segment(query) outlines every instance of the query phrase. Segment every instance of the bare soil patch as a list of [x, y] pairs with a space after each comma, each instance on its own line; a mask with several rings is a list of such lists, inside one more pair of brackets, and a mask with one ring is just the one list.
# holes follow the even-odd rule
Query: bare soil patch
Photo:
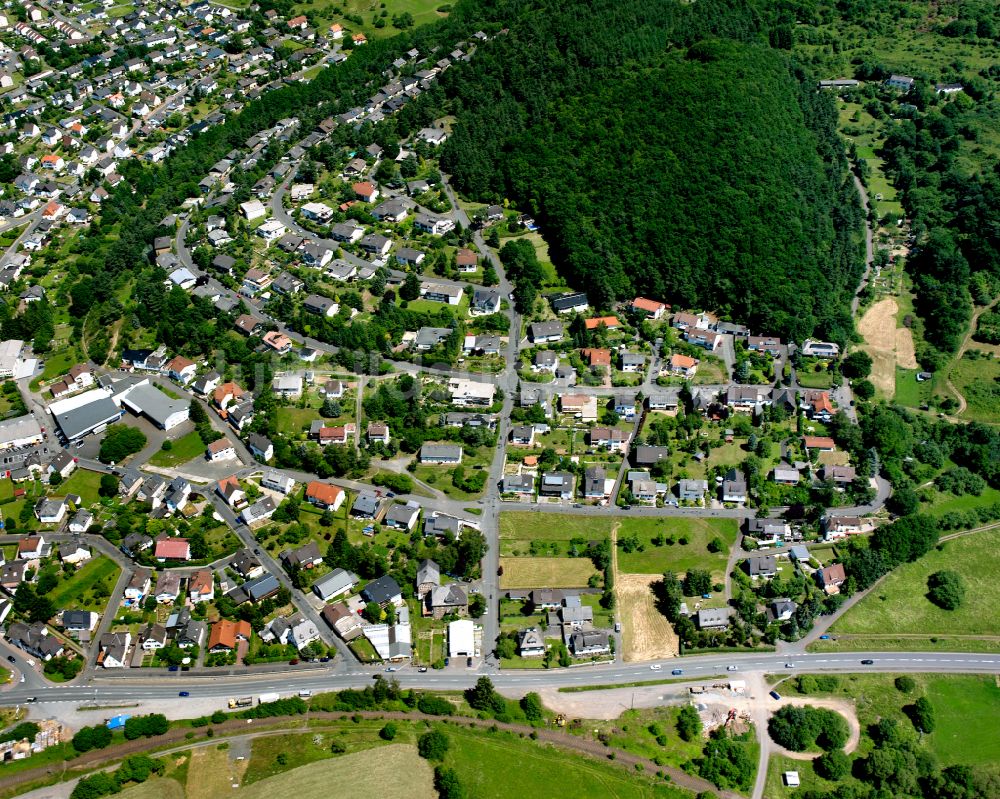
[[675, 657], [679, 654], [678, 639], [668, 621], [655, 606], [651, 584], [661, 579], [661, 575], [618, 573], [615, 588], [623, 626], [623, 659], [627, 662], [654, 660]]
[[899, 367], [906, 369], [916, 369], [920, 366], [916, 360], [912, 332], [909, 328], [897, 328], [895, 332], [896, 362]]
[[[859, 333], [863, 336], [865, 343], [862, 347], [872, 358], [873, 364], [870, 378], [876, 389], [881, 395], [891, 399], [895, 393], [896, 339], [896, 315], [899, 307], [894, 299], [886, 298], [872, 305], [864, 315], [858, 325]], [[912, 337], [910, 343], [912, 351]]]

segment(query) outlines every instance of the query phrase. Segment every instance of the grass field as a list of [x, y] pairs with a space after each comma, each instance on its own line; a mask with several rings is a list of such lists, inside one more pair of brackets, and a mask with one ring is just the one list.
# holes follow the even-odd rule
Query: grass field
[[[996, 580], [995, 554], [1000, 543], [1000, 529], [974, 534], [945, 543], [916, 562], [903, 564], [892, 573], [871, 593], [833, 625], [832, 633], [884, 634], [889, 629], [895, 634], [956, 634], [994, 636], [1000, 635], [1000, 616], [995, 612], [1000, 598], [1000, 585]], [[957, 572], [964, 579], [966, 591], [964, 603], [956, 611], [947, 611], [939, 608], [926, 599], [927, 579], [932, 573], [945, 569]]]
[[205, 446], [197, 432], [193, 431], [172, 442], [172, 447], [169, 451], [159, 450], [150, 458], [149, 463], [154, 466], [165, 468], [179, 465], [200, 456], [204, 456]]
[[146, 782], [126, 789], [117, 795], [120, 799], [185, 799], [185, 790], [176, 780], [158, 778], [154, 777]]
[[501, 557], [500, 562], [504, 572], [500, 579], [500, 589], [545, 587], [556, 588], [586, 587], [590, 576], [597, 573], [590, 558], [543, 558], [521, 557]]
[[[680, 706], [654, 708], [626, 710], [615, 720], [587, 722], [587, 731], [595, 729], [609, 736], [611, 746], [651, 759], [660, 757], [665, 764], [680, 768], [685, 762], [701, 756], [704, 743], [700, 740], [684, 742], [676, 732], [676, 727]], [[659, 726], [666, 738], [666, 745], [662, 746], [656, 741], [656, 736], [650, 729], [654, 724]]]
[[[60, 583], [49, 596], [57, 608], [69, 607], [78, 610], [88, 610], [103, 612], [105, 605], [113, 590], [121, 571], [120, 567], [113, 561], [105, 557], [96, 557], [85, 564], [68, 579]], [[106, 590], [105, 599], [95, 595], [95, 588], [102, 584]]]
[[938, 633], [925, 636], [913, 636], [901, 637], [888, 634], [883, 636], [867, 635], [838, 635], [835, 640], [815, 641], [807, 647], [808, 652], [853, 651], [891, 651], [896, 650], [918, 652], [974, 652], [991, 653], [1000, 652], [1000, 638], [956, 637]]
[[[692, 568], [706, 569], [712, 572], [714, 580], [723, 581], [729, 551], [736, 539], [738, 528], [736, 520], [727, 519], [622, 517], [617, 536], [620, 543], [625, 536], [636, 535], [645, 551], [628, 553], [619, 548], [618, 557], [618, 571], [629, 573], [661, 574], [669, 570], [681, 574]], [[651, 537], [658, 534], [673, 536], [678, 543], [683, 536], [689, 540], [687, 544], [655, 546], [651, 543]], [[715, 538], [721, 538], [725, 544], [720, 552], [712, 553], [707, 550], [708, 543]]]
[[933, 501], [927, 509], [927, 513], [937, 516], [949, 512], [970, 510], [1000, 502], [1000, 490], [990, 487], [986, 487], [979, 496], [969, 494], [958, 496], [947, 493], [938, 492]]
[[84, 506], [89, 506], [99, 502], [100, 498], [99, 492], [101, 473], [79, 468], [73, 472], [68, 479], [59, 486], [58, 491], [62, 496], [72, 493], [80, 496]]
[[566, 545], [572, 538], [582, 538], [588, 541], [609, 539], [612, 525], [609, 518], [537, 512], [506, 512], [501, 514], [499, 523], [501, 555], [506, 556], [527, 553], [532, 541], [555, 545], [554, 550], [560, 554], [565, 554]]
[[964, 396], [968, 404], [966, 409], [961, 417], [972, 421], [995, 422], [1000, 421], [1000, 360], [980, 357], [976, 358], [970, 357], [970, 353], [966, 353], [953, 367], [950, 377], [954, 385]]
[[231, 792], [232, 778], [228, 752], [215, 747], [202, 747], [192, 751], [189, 762], [186, 789], [187, 799], [210, 799]]
[[448, 734], [453, 742], [444, 764], [456, 770], [467, 796], [479, 799], [508, 799], [512, 797], [572, 796], [577, 797], [612, 797], [616, 799], [638, 799], [648, 797], [663, 799], [690, 799], [690, 795], [661, 784], [654, 787], [648, 778], [630, 775], [620, 768], [584, 757], [524, 742], [510, 734], [500, 733], [489, 736], [462, 729], [449, 729]]
[[[855, 674], [840, 676], [838, 689], [831, 695], [854, 701], [862, 731], [882, 718], [893, 718], [912, 730], [912, 723], [902, 709], [922, 695], [927, 697], [934, 709], [937, 725], [933, 733], [924, 735], [922, 741], [935, 755], [942, 766], [954, 764], [977, 765], [992, 764], [1000, 761], [1000, 687], [993, 676], [916, 674], [906, 675], [915, 680], [916, 688], [910, 693], [902, 693], [894, 686], [895, 674]], [[864, 756], [874, 744], [863, 734], [858, 751]], [[795, 694], [794, 683], [784, 682], [778, 690], [787, 694]]]
[[[349, 796], [361, 798], [366, 797], [385, 799], [433, 799], [438, 795], [433, 786], [433, 775], [431, 765], [417, 754], [415, 745], [394, 744], [311, 763], [242, 788], [234, 795], [240, 799], [271, 799], [275, 797], [294, 796], [298, 799], [326, 799], [341, 793], [331, 786], [350, 785]], [[322, 756], [329, 757], [329, 743]], [[291, 754], [294, 747], [286, 746], [286, 752]], [[267, 739], [256, 739], [255, 744]]]

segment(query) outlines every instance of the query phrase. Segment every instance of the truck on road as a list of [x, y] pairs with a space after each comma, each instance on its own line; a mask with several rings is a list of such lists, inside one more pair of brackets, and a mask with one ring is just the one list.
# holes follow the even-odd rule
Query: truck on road
[[253, 696], [245, 696], [247, 697], [230, 698], [228, 704], [229, 708], [240, 708], [252, 706], [253, 702]]
[[280, 697], [277, 692], [272, 692], [270, 693], [263, 693], [259, 695], [258, 700], [259, 704], [263, 704], [278, 701]]

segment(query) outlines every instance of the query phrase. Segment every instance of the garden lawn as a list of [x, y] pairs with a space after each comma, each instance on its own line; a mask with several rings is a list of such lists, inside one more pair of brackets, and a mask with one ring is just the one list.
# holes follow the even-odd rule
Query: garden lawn
[[317, 408], [278, 407], [276, 411], [277, 424], [280, 433], [289, 436], [294, 436], [308, 430], [312, 421], [321, 418]]
[[[51, 593], [49, 597], [57, 608], [73, 607], [73, 609], [103, 612], [106, 604], [118, 580], [121, 569], [112, 559], [98, 556], [93, 558], [82, 566], [68, 579], [62, 581]], [[95, 597], [94, 588], [99, 585], [105, 585], [106, 593], [104, 598]]]
[[919, 370], [906, 369], [896, 366], [896, 381], [895, 402], [908, 408], [918, 408], [929, 401], [932, 395], [933, 381], [917, 382], [916, 377]]
[[[1000, 529], [973, 534], [947, 542], [917, 561], [900, 566], [858, 604], [833, 625], [832, 632], [880, 635], [891, 630], [893, 634], [954, 634], [994, 636], [1000, 635], [1000, 616], [995, 612], [1000, 600], [1000, 584], [996, 579], [996, 552], [1000, 542]], [[950, 570], [959, 574], [965, 582], [965, 600], [956, 611], [946, 611], [934, 605], [926, 598], [928, 577], [938, 570]]]
[[60, 495], [73, 494], [80, 495], [84, 507], [98, 503], [100, 499], [99, 493], [101, 473], [88, 470], [81, 468], [77, 468], [68, 479], [61, 483], [57, 490]]
[[150, 458], [149, 463], [154, 466], [166, 468], [181, 464], [200, 456], [204, 456], [206, 448], [197, 431], [193, 431], [172, 442], [171, 450], [159, 450]]
[[67, 349], [60, 352], [52, 353], [46, 356], [42, 376], [43, 381], [51, 380], [66, 373], [73, 366], [77, 363], [77, 354], [75, 349]]
[[[626, 553], [619, 545], [618, 554], [618, 568], [620, 572], [656, 574], [672, 571], [679, 574], [685, 573], [690, 569], [705, 569], [712, 572], [713, 580], [722, 581], [725, 576], [725, 568], [730, 550], [736, 539], [738, 529], [736, 519], [622, 517], [617, 535], [619, 542], [626, 536], [636, 535], [645, 549], [641, 552]], [[656, 547], [651, 544], [651, 537], [656, 534], [674, 537], [678, 543]], [[724, 545], [719, 553], [708, 552], [707, 544], [716, 537], [723, 539]], [[678, 542], [685, 535], [689, 544], [683, 545]]]

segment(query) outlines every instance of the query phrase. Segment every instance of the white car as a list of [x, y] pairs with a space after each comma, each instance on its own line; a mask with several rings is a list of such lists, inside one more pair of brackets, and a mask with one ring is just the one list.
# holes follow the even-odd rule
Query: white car
[[727, 671], [733, 672], [738, 670], [738, 666], [734, 665], [730, 665], [727, 667]]
[[650, 664], [650, 669], [654, 671], [660, 671], [662, 668], [662, 666], [658, 664], [652, 664], [651, 666]]

